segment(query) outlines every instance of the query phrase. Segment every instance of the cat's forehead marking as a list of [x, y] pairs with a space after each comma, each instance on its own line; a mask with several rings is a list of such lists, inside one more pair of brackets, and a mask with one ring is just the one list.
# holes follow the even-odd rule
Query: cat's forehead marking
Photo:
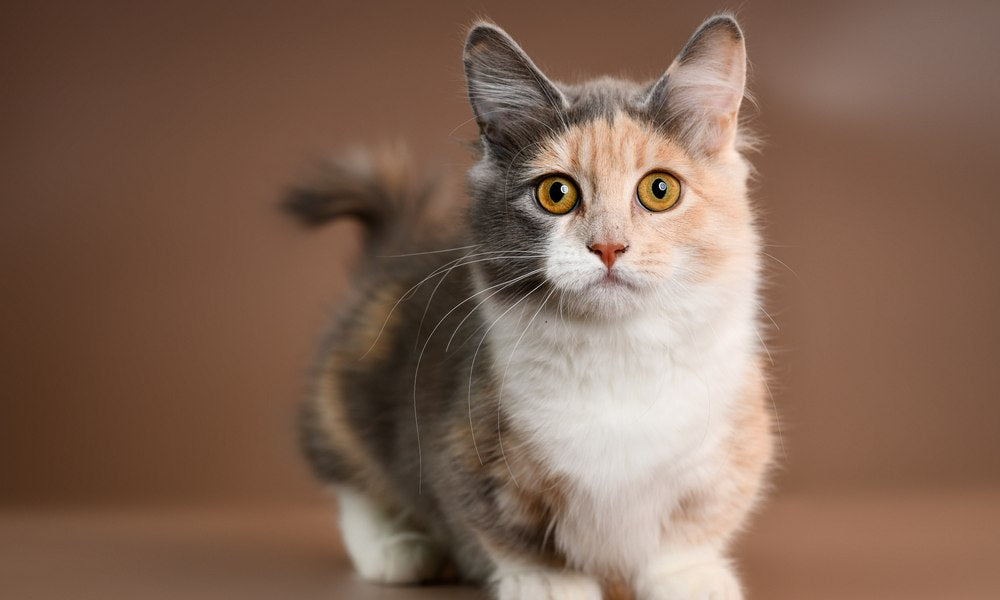
[[[653, 169], [683, 169], [689, 162], [686, 153], [651, 126], [624, 113], [620, 112], [609, 118], [598, 118], [573, 125], [559, 134], [542, 142], [538, 151], [530, 162], [529, 169], [539, 175], [551, 172], [564, 172], [572, 176], [592, 181], [612, 181], [622, 177], [632, 178]], [[585, 181], [578, 181], [582, 186]]]

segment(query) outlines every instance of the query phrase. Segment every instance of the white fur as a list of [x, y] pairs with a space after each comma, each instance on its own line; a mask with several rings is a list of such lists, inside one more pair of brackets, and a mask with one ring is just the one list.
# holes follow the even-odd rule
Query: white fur
[[503, 561], [498, 564], [493, 579], [497, 600], [601, 600], [602, 596], [601, 588], [595, 580], [579, 573], [559, 571], [507, 561]]
[[635, 586], [638, 597], [644, 600], [742, 600], [743, 596], [737, 579], [729, 563], [716, 552], [709, 549], [695, 549], [693, 550], [666, 554], [653, 561], [637, 580]]
[[[502, 409], [512, 426], [530, 441], [532, 449], [552, 472], [563, 476], [570, 486], [566, 514], [555, 530], [555, 542], [573, 567], [589, 573], [638, 573], [671, 550], [662, 546], [663, 532], [681, 495], [706, 485], [721, 461], [720, 444], [730, 430], [729, 415], [758, 348], [755, 324], [757, 271], [751, 264], [739, 283], [692, 282], [669, 296], [664, 289], [572, 288], [572, 294], [633, 294], [624, 305], [635, 306], [643, 298], [647, 308], [608, 320], [561, 319], [555, 300], [544, 306], [527, 331], [518, 314], [500, 318], [489, 337], [489, 347], [498, 376], [511, 364], [501, 392]], [[595, 255], [580, 254], [578, 264], [562, 262], [549, 270], [571, 270], [577, 283], [603, 277], [604, 267]], [[625, 254], [613, 268], [627, 270], [629, 255]], [[489, 304], [488, 311], [498, 317], [503, 307]], [[558, 272], [549, 277], [558, 283]]]
[[346, 487], [336, 489], [339, 503], [340, 528], [346, 549], [358, 574], [365, 579], [379, 583], [394, 584], [420, 583], [437, 575], [445, 558], [443, 551], [429, 536], [413, 527], [404, 514], [394, 514], [377, 505], [367, 496]]

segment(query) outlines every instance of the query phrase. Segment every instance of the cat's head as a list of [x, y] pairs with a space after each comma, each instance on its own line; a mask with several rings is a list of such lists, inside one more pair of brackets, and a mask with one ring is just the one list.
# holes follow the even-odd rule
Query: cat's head
[[616, 318], [650, 308], [656, 311], [672, 304], [711, 301], [716, 291], [754, 293], [757, 275], [756, 238], [746, 192], [749, 165], [742, 156], [739, 110], [745, 94], [746, 56], [742, 31], [732, 16], [720, 15], [703, 22], [660, 79], [644, 84], [606, 78], [569, 86], [549, 80], [505, 32], [492, 24], [477, 24], [469, 33], [464, 56], [470, 102], [480, 129], [481, 159], [470, 172], [472, 232], [482, 261], [476, 264], [481, 283], [495, 288], [498, 297], [512, 303], [530, 293], [533, 300], [557, 298], [563, 311], [589, 318]]

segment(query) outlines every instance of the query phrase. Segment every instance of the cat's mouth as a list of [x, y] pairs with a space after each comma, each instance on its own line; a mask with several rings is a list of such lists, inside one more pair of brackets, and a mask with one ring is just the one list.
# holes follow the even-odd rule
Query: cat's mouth
[[619, 285], [624, 285], [625, 283], [619, 275], [611, 271], [608, 271], [597, 281], [597, 285], [610, 285], [614, 286]]
[[637, 290], [638, 286], [634, 283], [613, 270], [609, 270], [591, 284], [591, 287], [595, 287], [601, 289], [627, 289], [633, 291]]

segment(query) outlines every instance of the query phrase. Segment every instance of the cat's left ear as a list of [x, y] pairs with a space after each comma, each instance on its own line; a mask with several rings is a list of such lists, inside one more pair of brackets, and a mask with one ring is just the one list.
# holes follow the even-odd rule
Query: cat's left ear
[[745, 93], [747, 60], [743, 33], [735, 19], [729, 15], [717, 15], [706, 20], [695, 32], [666, 72], [649, 90], [645, 104], [646, 111], [651, 117], [698, 152], [712, 156], [734, 146], [738, 128], [738, 113]]
[[534, 140], [556, 122], [567, 105], [564, 95], [535, 65], [519, 46], [505, 31], [490, 23], [478, 23], [469, 32], [465, 46], [464, 59], [469, 99], [482, 135], [495, 151], [512, 155]]

